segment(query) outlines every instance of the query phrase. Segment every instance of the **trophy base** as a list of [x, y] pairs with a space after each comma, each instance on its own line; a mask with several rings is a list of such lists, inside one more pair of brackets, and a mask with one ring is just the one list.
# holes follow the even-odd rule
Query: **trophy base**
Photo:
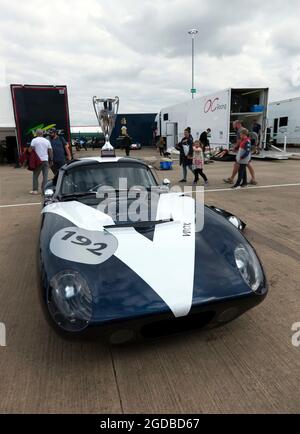
[[116, 155], [115, 153], [115, 149], [102, 149], [101, 152], [101, 157], [105, 158], [106, 157], [115, 157]]

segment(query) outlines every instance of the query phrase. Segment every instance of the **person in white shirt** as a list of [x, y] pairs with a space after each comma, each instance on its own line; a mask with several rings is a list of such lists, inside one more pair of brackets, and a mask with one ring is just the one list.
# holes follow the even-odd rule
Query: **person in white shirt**
[[43, 130], [36, 130], [36, 137], [32, 140], [31, 145], [29, 149], [30, 151], [34, 149], [36, 153], [41, 161], [41, 163], [33, 172], [33, 188], [30, 194], [37, 195], [38, 193], [38, 179], [41, 171], [43, 176], [42, 189], [42, 195], [48, 179], [49, 163], [52, 164], [53, 154], [51, 145], [49, 141], [43, 137]]

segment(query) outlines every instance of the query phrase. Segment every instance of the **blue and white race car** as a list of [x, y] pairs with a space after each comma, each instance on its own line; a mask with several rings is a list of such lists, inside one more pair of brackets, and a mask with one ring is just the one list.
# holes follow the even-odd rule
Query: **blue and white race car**
[[127, 158], [88, 158], [70, 162], [61, 168], [55, 182], [48, 184], [45, 195], [39, 246], [42, 300], [50, 323], [59, 331], [66, 335], [83, 336], [94, 334], [106, 338], [113, 343], [121, 343], [139, 338], [152, 338], [204, 327], [213, 327], [227, 323], [263, 301], [267, 293], [267, 283], [261, 263], [254, 250], [241, 232], [245, 225], [236, 217], [222, 210], [204, 206], [204, 228], [200, 231], [196, 230], [196, 208], [194, 198], [182, 194], [169, 192], [168, 185], [159, 185], [151, 168], [143, 161]]

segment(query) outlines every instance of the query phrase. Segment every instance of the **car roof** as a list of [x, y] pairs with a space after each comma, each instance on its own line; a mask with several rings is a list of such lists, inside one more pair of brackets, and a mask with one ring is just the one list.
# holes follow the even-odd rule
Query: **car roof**
[[148, 168], [150, 166], [142, 160], [132, 158], [120, 157], [88, 157], [84, 158], [73, 160], [68, 163], [62, 168], [66, 170], [72, 169], [76, 167], [82, 167], [90, 165], [99, 164], [114, 163], [117, 165], [119, 163], [127, 163], [133, 165], [142, 165]]

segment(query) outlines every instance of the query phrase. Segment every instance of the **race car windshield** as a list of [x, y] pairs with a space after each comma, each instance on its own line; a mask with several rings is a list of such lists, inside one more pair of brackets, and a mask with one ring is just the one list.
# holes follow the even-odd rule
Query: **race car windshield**
[[118, 192], [120, 189], [120, 179], [126, 179], [127, 183], [127, 189], [130, 189], [136, 186], [141, 186], [147, 189], [158, 185], [157, 184], [151, 170], [142, 164], [130, 165], [123, 163], [114, 164], [104, 163], [102, 164], [92, 165], [77, 167], [70, 170], [65, 174], [62, 182], [61, 193], [62, 195], [66, 195], [89, 192], [97, 192], [98, 188], [107, 186], [112, 187]]

